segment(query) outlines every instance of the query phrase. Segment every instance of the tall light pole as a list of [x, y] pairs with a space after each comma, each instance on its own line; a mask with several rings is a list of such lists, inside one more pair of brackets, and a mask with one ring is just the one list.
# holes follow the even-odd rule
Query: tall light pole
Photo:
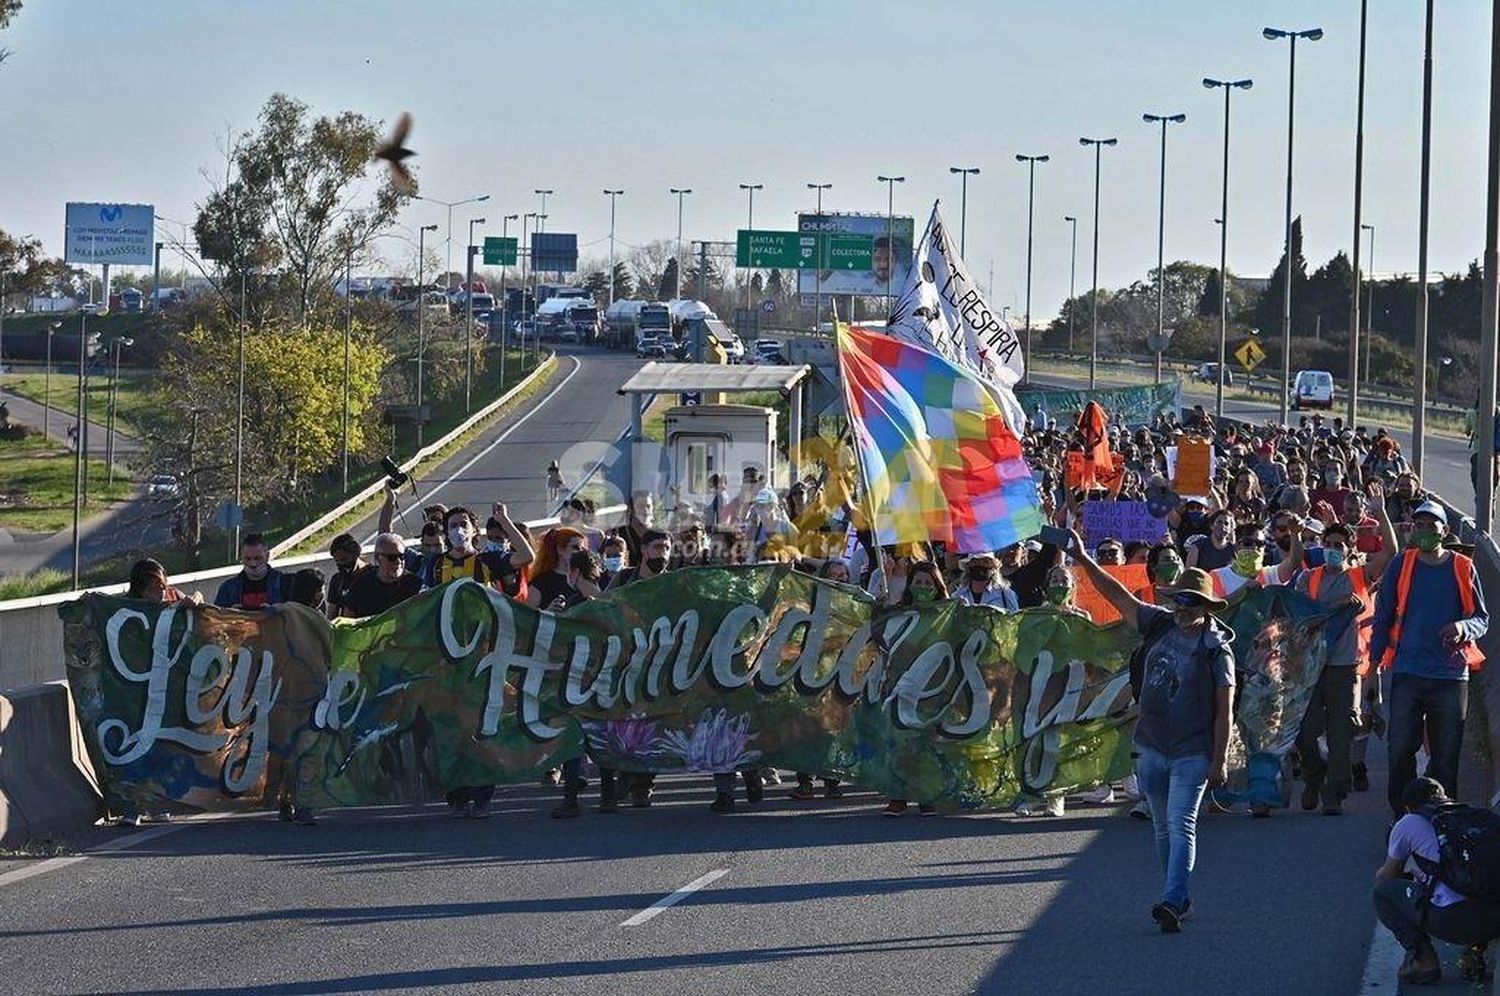
[[49, 324], [46, 331], [44, 378], [44, 427], [43, 434], [44, 442], [50, 435], [50, 381], [53, 362], [52, 361], [53, 337], [62, 325], [61, 320]]
[[[753, 204], [755, 191], [765, 188], [763, 183], [743, 183], [739, 183], [739, 188], [747, 192], [748, 198], [747, 230], [753, 231]], [[748, 268], [752, 271], [746, 274], [745, 295], [745, 306], [747, 313], [751, 307], [751, 285], [753, 273], [753, 268]]]
[[1373, 340], [1373, 296], [1375, 288], [1375, 242], [1376, 226], [1372, 224], [1362, 224], [1361, 229], [1369, 232], [1369, 274], [1365, 320], [1365, 353], [1364, 376], [1367, 384], [1371, 377], [1371, 359]]
[[1290, 39], [1288, 111], [1288, 128], [1285, 221], [1285, 245], [1286, 263], [1284, 277], [1282, 314], [1283, 364], [1283, 380], [1280, 404], [1280, 422], [1287, 422], [1291, 387], [1291, 303], [1292, 281], [1292, 194], [1295, 106], [1295, 63], [1296, 43], [1299, 39], [1311, 41], [1319, 40], [1323, 35], [1323, 29], [1317, 28], [1296, 31], [1266, 27], [1262, 35], [1269, 40]]
[[237, 387], [235, 444], [234, 511], [230, 550], [227, 559], [231, 564], [239, 553], [242, 532], [243, 506], [243, 472], [245, 408], [247, 312], [247, 272], [246, 261], [241, 253], [239, 261], [239, 294], [237, 324]]
[[1234, 89], [1249, 90], [1253, 85], [1252, 79], [1224, 80], [1203, 78], [1203, 86], [1209, 89], [1222, 88], [1224, 92], [1224, 128], [1221, 197], [1221, 215], [1216, 221], [1220, 228], [1221, 253], [1220, 270], [1220, 329], [1216, 386], [1215, 418], [1223, 418], [1223, 399], [1227, 367], [1228, 300], [1227, 285], [1227, 219], [1230, 131], [1230, 95]]
[[1098, 339], [1098, 272], [1100, 181], [1102, 147], [1117, 145], [1117, 138], [1095, 139], [1080, 137], [1080, 144], [1086, 147], [1093, 146], [1096, 157], [1094, 196], [1093, 272], [1091, 344], [1089, 366], [1089, 387], [1092, 391], [1096, 386]]
[[610, 258], [609, 304], [611, 305], [615, 302], [616, 286], [615, 272], [616, 268], [615, 237], [616, 205], [616, 198], [624, 193], [623, 189], [616, 190], [604, 189], [603, 193], [610, 198], [610, 228], [609, 232]]
[[1028, 188], [1028, 212], [1025, 309], [1025, 323], [1023, 347], [1023, 382], [1029, 380], [1031, 361], [1031, 295], [1033, 250], [1034, 186], [1035, 164], [1048, 162], [1051, 158], [1046, 154], [1033, 156], [1016, 154], [1016, 161], [1026, 163], [1029, 171]]
[[348, 488], [349, 454], [349, 394], [350, 386], [352, 319], [352, 267], [353, 245], [352, 240], [346, 247], [345, 299], [345, 324], [343, 342], [343, 366], [341, 424], [341, 492], [347, 496]]
[[1160, 384], [1162, 379], [1162, 348], [1164, 344], [1164, 302], [1165, 284], [1164, 261], [1164, 227], [1167, 129], [1170, 123], [1183, 123], [1186, 118], [1186, 114], [1160, 115], [1145, 113], [1142, 120], [1148, 123], [1159, 123], [1161, 127], [1161, 141], [1159, 195], [1158, 261], [1157, 276], [1158, 290], [1157, 341], [1158, 348], [1154, 350], [1155, 356], [1155, 383]]
[[681, 299], [681, 271], [683, 267], [683, 205], [684, 197], [692, 193], [692, 188], [669, 188], [671, 193], [677, 197], [678, 201], [677, 224], [677, 239], [674, 298]]
[[881, 175], [877, 177], [877, 181], [888, 185], [888, 209], [886, 233], [887, 268], [886, 279], [886, 295], [885, 310], [888, 322], [891, 310], [892, 300], [892, 279], [896, 258], [893, 236], [893, 192], [895, 183], [905, 182], [905, 176], [889, 176]]
[[419, 200], [443, 206], [447, 209], [447, 232], [445, 244], [445, 291], [451, 290], [451, 243], [453, 208], [459, 206], [486, 201], [491, 195], [485, 194], [451, 202], [445, 201], [422, 195], [413, 195], [413, 199]]
[[417, 290], [418, 340], [416, 398], [416, 432], [418, 449], [424, 444], [424, 422], [421, 411], [424, 398], [425, 322], [426, 303], [424, 281], [425, 245], [425, 232], [436, 231], [438, 225], [419, 226]]
[[123, 348], [133, 346], [133, 339], [126, 337], [117, 337], [110, 342], [113, 360], [109, 388], [107, 395], [108, 403], [106, 441], [106, 461], [108, 469], [108, 484], [112, 486], [115, 474], [114, 457], [115, 426], [117, 406], [118, 386], [120, 374], [120, 354]]
[[[546, 204], [547, 197], [555, 193], [553, 189], [535, 188], [533, 193], [540, 197], [540, 207], [536, 214], [537, 226], [536, 232], [540, 233], [545, 231], [545, 221], [547, 217]], [[538, 279], [538, 274], [534, 265], [532, 271], [533, 282]], [[539, 334], [534, 347], [539, 349]], [[524, 341], [523, 343], [523, 359], [524, 357]]]
[[1362, 273], [1360, 249], [1362, 224], [1365, 77], [1368, 0], [1361, 0], [1355, 141], [1354, 205], [1352, 251], [1353, 285], [1350, 302], [1349, 341], [1348, 361], [1349, 377], [1347, 416], [1346, 423], [1352, 429], [1357, 422], [1359, 382], [1359, 328]]
[[[502, 265], [500, 306], [502, 319], [501, 324], [499, 374], [500, 382], [502, 389], [505, 382], [506, 355], [508, 335], [511, 318], [508, 306], [507, 289], [508, 266]], [[509, 214], [502, 217], [502, 238], [508, 238], [508, 225], [510, 221], [521, 219], [519, 214]]]
[[[1493, 465], [1495, 445], [1494, 422], [1492, 415], [1496, 401], [1497, 346], [1500, 342], [1496, 327], [1500, 325], [1500, 68], [1492, 59], [1491, 66], [1487, 170], [1486, 231], [1483, 258], [1484, 279], [1482, 297], [1479, 361], [1479, 401], [1475, 435], [1475, 451], [1480, 454], [1477, 464], [1486, 470], [1476, 475], [1475, 525], [1480, 532], [1489, 533], [1492, 525], [1494, 478], [1489, 469]], [[1500, 16], [1492, 18], [1492, 51], [1500, 51]]]
[[1077, 218], [1073, 216], [1064, 216], [1063, 221], [1070, 223], [1071, 231], [1070, 271], [1069, 300], [1069, 333], [1068, 348], [1070, 353], [1074, 352], [1075, 345], [1076, 283], [1076, 253], [1077, 231]]
[[966, 198], [967, 176], [972, 175], [977, 175], [981, 172], [979, 167], [965, 167], [949, 166], [950, 174], [961, 174], [960, 254], [962, 257], [966, 252]]
[[486, 224], [486, 218], [470, 218], [468, 237], [466, 248], [466, 264], [465, 323], [462, 339], [465, 350], [465, 407], [466, 413], [472, 412], [473, 344], [473, 313], [474, 259], [476, 251], [474, 232], [474, 226]]
[[[532, 334], [536, 336], [535, 323], [535, 302], [530, 289], [530, 280], [532, 259], [528, 245], [522, 264], [522, 283], [521, 320], [523, 324], [527, 319], [527, 298], [532, 297]], [[532, 219], [540, 219], [540, 212], [527, 212], [522, 216], [523, 230], [522, 242], [527, 243], [527, 229]], [[526, 341], [524, 326], [520, 336], [521, 367], [524, 371]]]
[[[815, 333], [819, 331], [821, 320], [821, 285], [823, 273], [827, 264], [826, 247], [827, 232], [820, 230], [816, 233], [819, 247], [819, 266], [814, 272], [815, 301], [813, 329]], [[815, 212], [819, 219], [819, 225], [822, 225], [822, 195], [825, 190], [831, 189], [832, 183], [807, 182], [806, 187], [816, 192], [816, 205]]]
[[[1418, 295], [1415, 364], [1418, 373], [1414, 398], [1412, 433], [1412, 467], [1420, 479], [1424, 471], [1425, 441], [1426, 369], [1428, 350], [1428, 269], [1432, 90], [1434, 0], [1426, 0], [1423, 75], [1422, 128], [1420, 170]], [[1488, 470], [1491, 454], [1481, 454], [1480, 465]], [[1491, 419], [1492, 411], [1478, 413], [1477, 418]]]

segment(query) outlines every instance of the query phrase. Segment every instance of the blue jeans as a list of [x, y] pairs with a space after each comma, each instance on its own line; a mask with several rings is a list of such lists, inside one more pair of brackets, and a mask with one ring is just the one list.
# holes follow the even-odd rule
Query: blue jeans
[[1170, 758], [1149, 748], [1141, 747], [1136, 767], [1140, 790], [1148, 801], [1151, 812], [1158, 856], [1166, 876], [1162, 898], [1181, 911], [1189, 900], [1189, 879], [1195, 863], [1197, 812], [1207, 784], [1210, 762], [1208, 755], [1199, 754]]

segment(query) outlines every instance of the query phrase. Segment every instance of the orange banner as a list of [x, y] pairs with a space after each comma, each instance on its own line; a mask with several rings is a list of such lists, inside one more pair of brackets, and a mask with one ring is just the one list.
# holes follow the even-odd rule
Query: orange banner
[[[1074, 603], [1089, 613], [1094, 624], [1105, 625], [1118, 621], [1122, 618], [1118, 612], [1093, 583], [1086, 573], [1080, 569], [1072, 568], [1077, 584]], [[1142, 600], [1151, 601], [1151, 588], [1147, 566], [1143, 564], [1105, 565], [1103, 570], [1118, 580], [1130, 591]]]
[[1175, 490], [1181, 495], [1209, 496], [1211, 489], [1211, 457], [1209, 440], [1185, 437], [1178, 442], [1177, 450]]

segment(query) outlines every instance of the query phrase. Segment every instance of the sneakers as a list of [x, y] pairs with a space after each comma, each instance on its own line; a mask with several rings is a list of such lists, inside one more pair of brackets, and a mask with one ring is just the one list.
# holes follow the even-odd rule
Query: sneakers
[[137, 813], [125, 813], [118, 818], [113, 825], [118, 828], [135, 828], [141, 826], [144, 821], [142, 816]]
[[304, 826], [311, 826], [316, 825], [317, 820], [313, 810], [309, 808], [297, 806], [292, 809], [291, 822]]
[[719, 813], [730, 813], [735, 811], [736, 805], [732, 794], [720, 792], [716, 794], [714, 801], [710, 804], [709, 809], [714, 812]]
[[1048, 797], [1042, 810], [1041, 814], [1048, 817], [1061, 817], [1065, 815], [1065, 798], [1060, 795]]
[[782, 784], [782, 777], [778, 769], [770, 767], [760, 769], [760, 773], [762, 777], [763, 784], [772, 785], [778, 785]]
[[1335, 799], [1325, 800], [1322, 812], [1324, 816], [1339, 816], [1343, 814], [1343, 810], [1342, 801]]
[[632, 808], [649, 808], [651, 805], [651, 790], [633, 790], [630, 794]]
[[1352, 767], [1352, 786], [1355, 791], [1364, 792], [1369, 790], [1370, 784], [1367, 766], [1364, 762], [1357, 762]]
[[938, 810], [933, 804], [919, 804], [918, 808], [920, 817], [934, 817], [938, 815]]
[[889, 801], [883, 811], [884, 815], [891, 817], [903, 816], [907, 809], [907, 802], [904, 800], [896, 800], [894, 799]]
[[745, 780], [746, 798], [748, 803], [757, 804], [764, 800], [764, 783], [759, 773], [747, 773]]
[[1178, 910], [1173, 904], [1163, 901], [1153, 906], [1151, 910], [1151, 916], [1158, 924], [1163, 934], [1180, 932], [1183, 912]]
[[1125, 777], [1122, 783], [1122, 791], [1126, 798], [1133, 802], [1142, 799], [1143, 797], [1139, 787], [1139, 782], [1136, 775], [1133, 773]]
[[1083, 801], [1090, 804], [1113, 804], [1116, 799], [1113, 788], [1110, 784], [1105, 784], [1090, 792], [1083, 795]]
[[1301, 796], [1300, 802], [1302, 810], [1307, 811], [1314, 811], [1319, 805], [1321, 790], [1319, 785], [1309, 783], [1304, 786]]
[[566, 799], [551, 810], [550, 816], [554, 819], [578, 818], [581, 814], [581, 808], [575, 796]]
[[1035, 815], [1035, 810], [1031, 801], [1026, 799], [1021, 799], [1015, 805], [1013, 811], [1017, 816], [1027, 817]]
[[789, 798], [800, 801], [807, 801], [816, 799], [816, 795], [811, 784], [804, 785], [800, 784], [789, 792]]
[[542, 777], [540, 784], [544, 787], [554, 787], [560, 785], [562, 780], [561, 768], [553, 768], [547, 770]]
[[838, 799], [843, 797], [844, 793], [838, 782], [834, 781], [825, 783], [823, 793], [825, 799]]
[[1133, 805], [1128, 811], [1128, 815], [1132, 818], [1143, 821], [1150, 822], [1152, 817], [1150, 811], [1149, 806], [1146, 800], [1142, 798]]

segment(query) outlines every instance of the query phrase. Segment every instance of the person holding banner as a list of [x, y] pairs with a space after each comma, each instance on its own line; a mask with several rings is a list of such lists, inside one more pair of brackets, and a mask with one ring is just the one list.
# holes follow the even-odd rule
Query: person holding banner
[[[893, 565], [887, 602], [908, 608], [929, 606], [949, 598], [945, 582], [935, 563], [926, 560], [908, 561], [904, 558], [897, 558]], [[909, 807], [907, 799], [889, 799], [884, 811], [885, 816], [895, 817], [903, 815]], [[928, 803], [919, 803], [919, 813], [923, 816], [936, 816], [936, 807]]]
[[1158, 857], [1165, 875], [1162, 897], [1150, 910], [1163, 933], [1177, 933], [1191, 909], [1190, 880], [1196, 861], [1196, 826], [1198, 809], [1206, 789], [1224, 784], [1235, 682], [1232, 631], [1212, 617], [1212, 610], [1226, 606], [1206, 572], [1196, 568], [1185, 571], [1172, 589], [1170, 609], [1144, 604], [1091, 558], [1078, 534], [1072, 534], [1068, 552], [1129, 624], [1137, 628], [1144, 638], [1138, 720], [1133, 740], [1139, 752], [1136, 769], [1141, 791], [1149, 801]]
[[979, 553], [964, 560], [962, 578], [952, 597], [957, 601], [971, 605], [988, 605], [1007, 612], [1019, 611], [1016, 594], [1001, 576], [999, 562], [991, 553]]

